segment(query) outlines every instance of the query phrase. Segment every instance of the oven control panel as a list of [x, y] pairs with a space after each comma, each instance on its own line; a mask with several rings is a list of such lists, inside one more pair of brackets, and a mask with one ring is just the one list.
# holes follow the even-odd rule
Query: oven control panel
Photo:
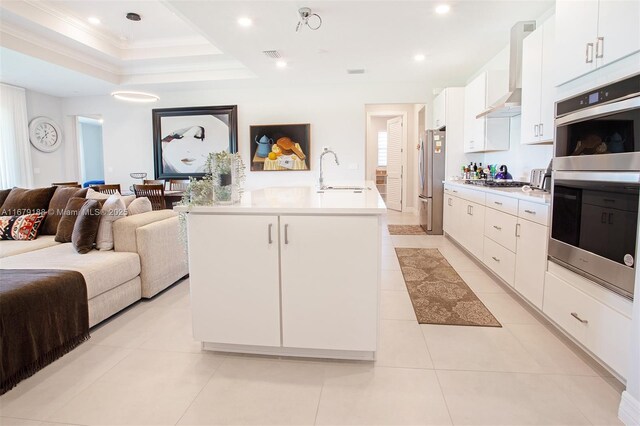
[[560, 117], [565, 115], [582, 109], [600, 104], [606, 103], [635, 94], [640, 96], [640, 74], [634, 76], [590, 91], [569, 99], [557, 103], [556, 110], [556, 117]]

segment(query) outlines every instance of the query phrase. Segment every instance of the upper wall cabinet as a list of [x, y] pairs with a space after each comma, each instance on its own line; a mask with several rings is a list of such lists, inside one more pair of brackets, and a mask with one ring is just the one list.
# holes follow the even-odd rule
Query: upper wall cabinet
[[434, 98], [433, 111], [433, 116], [432, 129], [440, 129], [446, 126], [446, 111], [447, 97], [447, 93], [449, 89], [445, 89]]
[[522, 94], [521, 123], [521, 143], [526, 144], [548, 143], [553, 142], [554, 122], [554, 92], [553, 73], [555, 21], [553, 17], [546, 21], [523, 41]]
[[465, 87], [464, 120], [464, 153], [505, 150], [509, 150], [509, 138], [510, 122], [508, 118], [475, 118], [478, 114], [485, 110], [496, 98], [507, 91], [506, 78], [506, 72], [498, 71], [487, 71], [482, 73]]
[[640, 0], [623, 0], [619, 1], [603, 0], [556, 0], [556, 85], [560, 85], [631, 54], [640, 51]]

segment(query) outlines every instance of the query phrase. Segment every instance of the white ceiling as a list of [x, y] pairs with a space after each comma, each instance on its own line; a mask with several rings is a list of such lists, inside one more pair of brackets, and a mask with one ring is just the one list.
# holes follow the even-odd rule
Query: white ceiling
[[[434, 8], [440, 1], [303, 1], [294, 0], [264, 1], [168, 0], [127, 1], [116, 0], [74, 1], [3, 0], [0, 4], [0, 36], [2, 71], [0, 79], [34, 89], [45, 86], [53, 88], [41, 91], [59, 96], [74, 96], [102, 91], [106, 93], [114, 87], [179, 89], [182, 83], [190, 87], [205, 87], [212, 82], [217, 86], [233, 80], [252, 78], [261, 84], [326, 84], [352, 82], [424, 82], [426, 87], [441, 87], [464, 84], [471, 74], [507, 45], [511, 26], [517, 21], [537, 19], [555, 4], [550, 0], [504, 0], [500, 1], [466, 0], [447, 1], [452, 11], [444, 16], [434, 14]], [[306, 5], [322, 16], [323, 26], [316, 31], [305, 28], [296, 34], [297, 8]], [[20, 72], [33, 64], [34, 57], [56, 68], [56, 72], [35, 74]], [[278, 69], [273, 60], [260, 53], [268, 48], [280, 51], [288, 63], [287, 69]], [[75, 78], [62, 78], [64, 70], [89, 77], [84, 85], [74, 84]], [[237, 20], [241, 15], [253, 18], [254, 24], [251, 28], [239, 28]], [[123, 17], [128, 12], [140, 13], [144, 19], [136, 24]], [[365, 75], [347, 75], [348, 68], [365, 68]], [[97, 27], [86, 22], [88, 16], [97, 16], [102, 22]], [[419, 64], [412, 59], [416, 53], [424, 53], [427, 59]], [[108, 83], [92, 87], [90, 82], [96, 79]]]

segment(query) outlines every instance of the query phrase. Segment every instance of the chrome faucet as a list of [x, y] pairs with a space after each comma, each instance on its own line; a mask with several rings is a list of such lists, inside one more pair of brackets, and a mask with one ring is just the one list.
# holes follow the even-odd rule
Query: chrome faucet
[[337, 156], [336, 153], [331, 150], [327, 149], [329, 148], [324, 148], [324, 150], [321, 154], [319, 163], [320, 163], [319, 187], [321, 189], [325, 189], [324, 185], [323, 172], [322, 162], [324, 155], [328, 154], [329, 153], [333, 154], [333, 155], [335, 159], [336, 165], [339, 165], [339, 161]]

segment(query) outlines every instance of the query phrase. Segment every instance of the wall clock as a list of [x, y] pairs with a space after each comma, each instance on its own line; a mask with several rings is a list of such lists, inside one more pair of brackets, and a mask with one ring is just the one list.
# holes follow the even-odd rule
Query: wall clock
[[50, 118], [41, 116], [33, 119], [29, 124], [29, 136], [31, 144], [37, 149], [43, 152], [52, 152], [56, 150], [60, 147], [62, 140], [62, 132], [60, 126]]

